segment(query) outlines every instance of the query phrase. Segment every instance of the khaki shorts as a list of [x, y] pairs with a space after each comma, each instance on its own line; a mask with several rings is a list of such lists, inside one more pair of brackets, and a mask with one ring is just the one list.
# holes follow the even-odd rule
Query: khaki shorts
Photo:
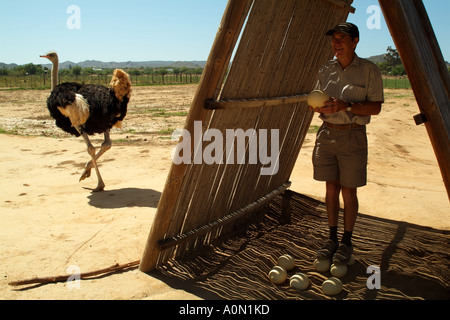
[[368, 154], [366, 130], [366, 126], [361, 126], [354, 128], [344, 130], [331, 128], [323, 124], [317, 134], [316, 142], [312, 157], [314, 169], [314, 179], [320, 181], [333, 181], [338, 180], [342, 186], [349, 188], [356, 188], [366, 185], [367, 181], [367, 160]]

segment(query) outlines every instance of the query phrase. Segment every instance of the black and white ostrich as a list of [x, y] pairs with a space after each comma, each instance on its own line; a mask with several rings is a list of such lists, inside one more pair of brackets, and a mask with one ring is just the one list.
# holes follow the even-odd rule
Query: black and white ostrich
[[[131, 94], [131, 83], [128, 74], [119, 69], [115, 69], [109, 88], [101, 85], [72, 83], [63, 83], [58, 86], [58, 72], [59, 62], [57, 52], [50, 52], [40, 57], [49, 59], [52, 63], [51, 86], [52, 90], [47, 102], [47, 106], [51, 116], [56, 120], [56, 125], [66, 132], [78, 137], [82, 136], [86, 143], [88, 152], [92, 159], [86, 164], [85, 169], [79, 181], [81, 181], [90, 176], [92, 167], [95, 168], [98, 179], [98, 185], [93, 191], [95, 192], [104, 190], [105, 185], [98, 168], [97, 161], [105, 152], [111, 148], [110, 129], [115, 126], [121, 128], [121, 123], [127, 112], [127, 107]], [[104, 133], [104, 142], [102, 143], [100, 151], [96, 154], [96, 149], [91, 143], [88, 136], [97, 133]]]

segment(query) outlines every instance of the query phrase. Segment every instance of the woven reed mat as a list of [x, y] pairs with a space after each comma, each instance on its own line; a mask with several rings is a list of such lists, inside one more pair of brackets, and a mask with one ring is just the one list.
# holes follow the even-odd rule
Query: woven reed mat
[[[331, 276], [329, 272], [319, 273], [314, 270], [313, 263], [315, 253], [327, 236], [328, 231], [325, 207], [323, 203], [299, 194], [294, 193], [290, 202], [291, 214], [291, 222], [286, 224], [279, 223], [283, 201], [281, 196], [270, 203], [268, 211], [263, 218], [250, 225], [246, 231], [225, 241], [219, 245], [206, 248], [180, 260], [172, 260], [151, 274], [175, 288], [185, 290], [205, 299], [393, 299], [450, 299], [450, 257], [449, 252], [450, 232], [423, 227], [403, 222], [382, 219], [362, 214], [359, 215], [353, 237], [354, 253], [356, 262], [342, 279], [344, 284], [342, 292], [334, 297], [325, 296], [321, 289], [322, 282]], [[270, 282], [267, 274], [276, 263], [279, 256], [286, 253], [293, 255], [296, 260], [296, 268], [288, 273], [288, 279], [283, 285], [276, 285]], [[308, 274], [311, 284], [304, 292], [289, 288], [289, 277], [297, 272]], [[377, 265], [381, 271], [381, 290], [367, 288], [367, 266]]]

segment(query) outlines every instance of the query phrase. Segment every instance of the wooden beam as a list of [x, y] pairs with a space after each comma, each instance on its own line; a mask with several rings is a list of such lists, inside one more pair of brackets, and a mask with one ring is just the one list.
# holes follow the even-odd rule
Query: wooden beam
[[307, 100], [308, 94], [300, 95], [282, 97], [270, 98], [247, 99], [243, 100], [207, 100], [205, 103], [205, 108], [214, 110], [221, 109], [231, 109], [254, 108], [277, 106], [302, 102]]
[[450, 75], [447, 68], [447, 64], [446, 64], [433, 29], [422, 1], [416, 1], [416, 8], [427, 38], [429, 42], [430, 47], [434, 56], [434, 61], [436, 64], [440, 73], [441, 78], [447, 90], [447, 93], [450, 97]]
[[420, 111], [427, 120], [425, 125], [436, 155], [449, 199], [450, 199], [450, 104], [448, 70], [442, 70], [445, 64], [427, 14], [421, 0], [379, 0], [384, 16], [397, 49], [401, 57], [413, 89]]
[[326, 0], [326, 1], [331, 3], [337, 6], [339, 6], [345, 8], [351, 13], [355, 13], [355, 8], [351, 6], [352, 5], [346, 3], [345, 1], [341, 0]]
[[[204, 109], [204, 100], [216, 98], [219, 92], [236, 43], [240, 34], [241, 30], [253, 1], [251, 0], [229, 0], [222, 20], [205, 67], [194, 99], [191, 105], [190, 111], [186, 121], [185, 129], [190, 132], [194, 132], [194, 121], [204, 121], [212, 111]], [[182, 186], [188, 164], [183, 163], [178, 165], [172, 164], [158, 207], [150, 232], [139, 268], [143, 272], [149, 272], [157, 267], [161, 249], [157, 244], [159, 240], [163, 238], [171, 221], [173, 211], [176, 204], [176, 199]], [[192, 144], [191, 151], [195, 148]]]

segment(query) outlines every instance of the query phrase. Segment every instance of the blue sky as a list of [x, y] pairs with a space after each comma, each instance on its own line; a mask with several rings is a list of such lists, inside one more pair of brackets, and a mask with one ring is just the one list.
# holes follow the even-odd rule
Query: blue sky
[[[22, 64], [31, 63], [44, 63], [39, 55], [51, 50], [57, 50], [62, 61], [80, 62], [85, 60], [120, 61], [171, 60], [206, 60], [208, 56], [218, 27], [228, 0], [130, 0], [126, 1], [110, 0], [41, 0], [37, 1], [25, 0], [6, 1], [0, 0], [0, 41], [2, 49], [0, 53], [0, 62]], [[385, 53], [387, 46], [394, 46], [382, 14], [379, 26], [373, 24], [374, 29], [367, 28], [367, 22], [376, 12], [366, 12], [370, 5], [379, 6], [377, 0], [355, 0], [353, 4], [357, 12], [347, 20], [358, 25], [361, 33], [361, 40], [356, 52], [363, 57]], [[423, 0], [429, 15], [445, 59], [450, 62], [450, 36], [446, 34], [450, 9], [450, 0]], [[80, 15], [78, 20], [75, 11], [67, 10], [73, 5], [78, 6]]]

